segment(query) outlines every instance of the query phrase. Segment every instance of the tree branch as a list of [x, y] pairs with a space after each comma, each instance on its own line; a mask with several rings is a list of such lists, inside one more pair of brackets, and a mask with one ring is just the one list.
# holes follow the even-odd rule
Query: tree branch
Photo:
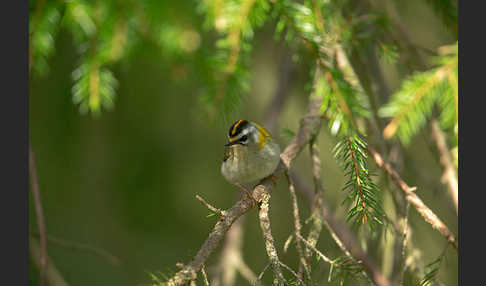
[[[53, 236], [46, 233], [46, 238], [48, 243], [56, 244], [56, 245], [74, 250], [82, 251], [86, 251], [100, 257], [105, 260], [109, 263], [115, 266], [119, 266], [121, 262], [120, 263], [120, 259], [102, 248], [98, 248], [87, 244], [71, 241], [59, 238]], [[39, 233], [33, 232], [32, 234], [39, 236]]]
[[319, 109], [321, 104], [322, 98], [316, 97], [311, 97], [308, 108], [308, 113], [301, 119], [299, 129], [295, 137], [280, 156], [281, 162], [276, 171], [269, 177], [261, 181], [259, 185], [255, 187], [252, 193], [253, 199], [247, 197], [243, 197], [239, 200], [229, 209], [225, 211], [225, 215], [220, 218], [199, 250], [193, 260], [186, 265], [164, 284], [170, 286], [182, 285], [190, 280], [195, 279], [203, 264], [217, 247], [235, 220], [247, 212], [255, 206], [255, 201], [259, 203], [270, 198], [270, 194], [275, 184], [274, 179], [280, 177], [284, 171], [290, 167], [292, 161], [301, 151], [320, 127], [320, 122]]
[[454, 235], [440, 219], [433, 213], [414, 192], [415, 188], [411, 188], [405, 183], [394, 169], [387, 163], [383, 159], [381, 155], [369, 146], [368, 145], [368, 150], [378, 167], [382, 168], [388, 176], [390, 176], [396, 185], [405, 193], [407, 201], [409, 201], [423, 217], [427, 222], [431, 224], [433, 228], [439, 231], [455, 248], [457, 251], [458, 245], [457, 239]]
[[281, 271], [280, 266], [281, 262], [278, 258], [277, 252], [274, 243], [274, 239], [271, 233], [270, 221], [268, 211], [269, 213], [269, 207], [270, 193], [263, 193], [262, 196], [263, 196], [260, 205], [259, 214], [260, 226], [262, 230], [266, 251], [272, 267], [274, 274], [274, 280], [272, 284], [282, 286], [287, 283]]
[[[47, 258], [48, 262], [46, 268], [45, 277], [46, 281], [49, 286], [69, 286], [52, 262], [51, 264], [48, 256]], [[39, 244], [40, 243], [31, 237], [29, 240], [29, 247], [30, 257], [35, 265], [39, 268], [41, 267], [41, 254], [42, 250]]]
[[[300, 222], [299, 208], [298, 207], [297, 198], [294, 184], [287, 172], [286, 176], [289, 184], [289, 191], [291, 196], [293, 209], [294, 223], [295, 229], [295, 233], [297, 236], [301, 236], [301, 230], [302, 226]], [[299, 240], [296, 240], [296, 246], [299, 256], [299, 277], [301, 277], [302, 271], [302, 266], [306, 274], [308, 279], [311, 279], [310, 273], [310, 269], [308, 263], [308, 256], [304, 252], [302, 248]]]
[[203, 263], [201, 270], [202, 275], [204, 280], [205, 286], [209, 286], [210, 285], [208, 279], [205, 269], [205, 267]]
[[29, 144], [29, 168], [31, 180], [31, 189], [33, 196], [38, 228], [40, 237], [40, 253], [39, 258], [40, 276], [40, 280], [39, 285], [41, 286], [45, 285], [46, 270], [48, 261], [47, 247], [46, 242], [46, 233], [44, 219], [43, 211], [40, 193], [39, 188], [36, 168], [34, 154], [32, 150], [31, 144]]
[[198, 200], [204, 205], [212, 212], [217, 214], [222, 217], [224, 217], [226, 214], [227, 213], [223, 210], [214, 207], [201, 197], [198, 195], [196, 195], [196, 199]]
[[457, 174], [456, 170], [454, 166], [453, 160], [447, 145], [444, 134], [441, 130], [435, 118], [431, 123], [432, 131], [432, 136], [435, 142], [440, 153], [440, 161], [444, 167], [443, 179], [447, 182], [450, 195], [451, 195], [455, 208], [457, 215], [458, 211], [458, 187]]

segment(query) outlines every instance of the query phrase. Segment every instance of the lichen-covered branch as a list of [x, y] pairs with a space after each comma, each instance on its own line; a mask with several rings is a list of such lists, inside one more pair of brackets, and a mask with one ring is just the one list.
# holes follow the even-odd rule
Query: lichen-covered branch
[[274, 239], [271, 233], [271, 229], [269, 215], [269, 206], [270, 194], [262, 193], [262, 198], [259, 209], [259, 215], [260, 226], [262, 230], [266, 251], [272, 267], [274, 274], [274, 279], [273, 284], [281, 286], [285, 285], [286, 281], [283, 275], [280, 267], [280, 263], [274, 242]]
[[192, 261], [186, 265], [164, 284], [168, 285], [182, 285], [187, 282], [196, 278], [198, 272], [211, 253], [217, 248], [234, 221], [239, 217], [255, 206], [254, 202], [251, 198], [243, 197], [238, 201], [229, 209], [226, 211], [226, 215], [221, 217], [220, 218]]
[[255, 187], [252, 193], [253, 199], [247, 197], [243, 197], [239, 200], [229, 209], [225, 211], [225, 215], [220, 217], [218, 221], [201, 247], [194, 258], [164, 284], [170, 286], [182, 285], [187, 282], [195, 279], [202, 266], [211, 254], [220, 244], [225, 235], [235, 220], [256, 206], [254, 202], [262, 203], [264, 199], [270, 198], [270, 194], [275, 184], [274, 179], [281, 176], [290, 166], [292, 161], [302, 150], [317, 131], [320, 126], [320, 122], [319, 109], [323, 98], [317, 97], [311, 97], [308, 108], [308, 113], [301, 119], [299, 130], [294, 138], [285, 149], [281, 156], [281, 163], [275, 172], [269, 177], [261, 181], [259, 185]]

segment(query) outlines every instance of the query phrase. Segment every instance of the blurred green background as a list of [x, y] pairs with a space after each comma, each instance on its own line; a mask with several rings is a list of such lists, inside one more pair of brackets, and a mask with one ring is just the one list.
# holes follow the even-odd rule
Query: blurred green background
[[[70, 33], [60, 28], [54, 42], [54, 52], [48, 58], [49, 73], [30, 76], [30, 138], [35, 156], [47, 230], [50, 235], [104, 249], [120, 259], [121, 265], [115, 266], [88, 252], [73, 250], [49, 243], [48, 254], [69, 285], [149, 285], [151, 280], [147, 272], [175, 272], [175, 262], [187, 262], [194, 256], [216, 221], [216, 217], [207, 218], [208, 210], [194, 198], [197, 193], [217, 207], [228, 208], [238, 197], [238, 190], [226, 182], [220, 173], [223, 147], [229, 125], [239, 118], [262, 122], [266, 119], [265, 111], [278, 88], [285, 56], [291, 55], [288, 47], [281, 41], [274, 40], [275, 20], [270, 20], [255, 33], [250, 68], [250, 90], [237, 109], [225, 118], [212, 119], [206, 115], [200, 100], [201, 92], [207, 89], [207, 78], [213, 74], [206, 57], [214, 52], [216, 34], [204, 28], [204, 16], [198, 12], [199, 1], [182, 0], [159, 3], [149, 8], [169, 25], [190, 33], [187, 42], [184, 33], [176, 33], [165, 43], [135, 34], [127, 36], [139, 37], [134, 45], [127, 49], [121, 60], [109, 65], [118, 82], [113, 110], [102, 110], [100, 115], [81, 114], [72, 99], [73, 71], [80, 63], [79, 48]], [[426, 134], [420, 133], [405, 151], [403, 178], [412, 186], [419, 186], [418, 193], [424, 201], [457, 234], [457, 218], [444, 185], [439, 182], [442, 171], [436, 152], [428, 147]], [[431, 50], [455, 41], [430, 8], [417, 0], [409, 1], [394, 1], [403, 23], [416, 44]], [[284, 106], [276, 136], [283, 149], [289, 141], [281, 129], [297, 130], [300, 117], [305, 113], [309, 91], [311, 61], [305, 58], [292, 64], [292, 75], [288, 83], [289, 95]], [[344, 219], [346, 210], [340, 205], [345, 195], [341, 190], [344, 180], [343, 174], [331, 153], [335, 141], [324, 126], [319, 137], [326, 202], [340, 219]], [[281, 258], [292, 267], [298, 264], [294, 248], [284, 255], [282, 248], [293, 227], [290, 197], [285, 182], [281, 178], [271, 200], [272, 229]], [[424, 264], [434, 261], [443, 248], [442, 237], [426, 223], [415, 210], [410, 209], [413, 243], [420, 250]], [[244, 231], [244, 259], [254, 272], [259, 273], [267, 263], [256, 211], [252, 210], [246, 216]], [[457, 255], [450, 249], [438, 277], [447, 285], [457, 285]], [[317, 247], [335, 258], [340, 253], [327, 233], [323, 233]], [[309, 155], [304, 151], [293, 167], [311, 182]], [[401, 79], [396, 69], [384, 63], [385, 74], [392, 90], [397, 90]], [[35, 230], [36, 224], [33, 202], [30, 198], [30, 227]], [[38, 283], [38, 270], [30, 264], [31, 286]], [[384, 187], [385, 211], [391, 212], [391, 197]], [[215, 252], [206, 265], [210, 269], [217, 261], [219, 252]], [[387, 1], [371, 1], [380, 9], [387, 11]], [[299, 196], [304, 219], [308, 214], [304, 198]], [[171, 41], [175, 41], [179, 50], [170, 48]], [[237, 285], [247, 285], [239, 276]], [[375, 258], [378, 262], [386, 258], [382, 255]], [[329, 267], [321, 264], [323, 274]], [[271, 274], [266, 274], [264, 281], [269, 281]], [[37, 6], [35, 1], [31, 6], [33, 12]]]

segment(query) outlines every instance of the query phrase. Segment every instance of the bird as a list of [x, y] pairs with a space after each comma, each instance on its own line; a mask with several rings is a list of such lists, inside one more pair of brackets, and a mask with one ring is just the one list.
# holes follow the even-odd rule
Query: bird
[[280, 148], [278, 144], [268, 131], [257, 123], [246, 120], [238, 120], [230, 126], [228, 133], [228, 142], [224, 146], [224, 155], [221, 167], [221, 172], [223, 176], [227, 181], [243, 190], [245, 194], [252, 198], [249, 188], [253, 188], [260, 180], [269, 176], [276, 170], [280, 161]]

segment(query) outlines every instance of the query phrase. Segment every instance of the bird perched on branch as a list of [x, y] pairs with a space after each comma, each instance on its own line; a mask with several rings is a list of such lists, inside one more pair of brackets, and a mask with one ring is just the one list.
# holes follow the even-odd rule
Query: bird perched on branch
[[251, 195], [248, 189], [252, 189], [254, 185], [262, 179], [267, 177], [275, 171], [280, 161], [280, 148], [267, 130], [256, 123], [245, 120], [237, 120], [230, 128], [228, 134], [228, 142], [225, 146], [223, 162], [221, 168], [221, 172], [226, 180], [242, 189], [247, 195]]

